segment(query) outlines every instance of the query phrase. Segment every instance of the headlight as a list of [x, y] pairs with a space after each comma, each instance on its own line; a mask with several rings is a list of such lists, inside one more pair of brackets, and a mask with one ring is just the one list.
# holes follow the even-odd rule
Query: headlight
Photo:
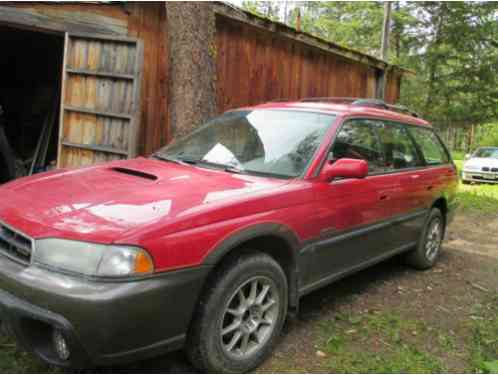
[[89, 276], [116, 277], [123, 276], [129, 276], [149, 274], [154, 271], [154, 267], [153, 262], [149, 254], [144, 250], [136, 247], [120, 246], [111, 246], [59, 239], [44, 239], [35, 242], [35, 250], [33, 256], [33, 262], [67, 271], [74, 272]]

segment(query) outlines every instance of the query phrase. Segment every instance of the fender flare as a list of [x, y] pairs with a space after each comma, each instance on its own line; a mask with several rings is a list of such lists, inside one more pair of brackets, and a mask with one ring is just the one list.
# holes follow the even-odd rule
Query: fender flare
[[263, 223], [250, 226], [240, 230], [232, 234], [215, 247], [204, 260], [202, 264], [211, 265], [215, 265], [226, 255], [235, 248], [246, 242], [265, 236], [273, 236], [285, 241], [291, 249], [294, 256], [297, 256], [299, 247], [299, 240], [292, 230], [281, 224], [273, 223]]
[[284, 225], [276, 223], [260, 223], [240, 230], [232, 234], [215, 247], [203, 261], [203, 265], [208, 265], [213, 266], [217, 264], [228, 254], [233, 250], [244, 243], [253, 240], [266, 236], [276, 237], [284, 241], [289, 247], [291, 254], [289, 273], [289, 306], [297, 311], [299, 303], [299, 296], [298, 291], [299, 285], [299, 259], [300, 241], [296, 234], [289, 228]]

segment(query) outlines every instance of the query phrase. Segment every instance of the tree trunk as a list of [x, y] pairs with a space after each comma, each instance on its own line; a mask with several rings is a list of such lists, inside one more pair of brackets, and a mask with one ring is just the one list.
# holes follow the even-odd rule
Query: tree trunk
[[213, 6], [208, 3], [194, 2], [166, 2], [169, 54], [169, 76], [173, 77], [169, 84], [169, 110], [171, 129], [173, 138], [181, 137], [189, 133], [208, 119], [217, 113], [216, 98], [216, 42], [215, 38], [216, 30], [215, 17]]

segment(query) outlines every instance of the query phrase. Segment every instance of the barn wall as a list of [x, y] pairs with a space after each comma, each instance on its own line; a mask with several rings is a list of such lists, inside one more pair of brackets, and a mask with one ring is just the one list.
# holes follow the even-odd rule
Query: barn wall
[[142, 112], [138, 146], [138, 153], [147, 155], [155, 151], [169, 141], [168, 100], [168, 54], [166, 12], [165, 6], [163, 2], [149, 3], [135, 3], [127, 3], [126, 8], [129, 13], [128, 24], [128, 35], [142, 40], [144, 44], [144, 65], [141, 100]]
[[399, 73], [390, 72], [392, 73], [389, 73], [387, 78], [385, 92], [385, 100], [390, 103], [395, 103], [399, 100], [400, 96], [401, 81], [402, 77]]
[[144, 44], [144, 58], [143, 77], [141, 89], [141, 117], [137, 150], [139, 154], [148, 154], [156, 150], [169, 141], [168, 124], [167, 97], [168, 81], [168, 62], [166, 26], [166, 13], [164, 3], [146, 3], [132, 2], [120, 4], [72, 3], [57, 4], [28, 2], [30, 3], [0, 3], [0, 21], [16, 28], [20, 25], [34, 29], [46, 30], [55, 32], [92, 33], [135, 37], [142, 40]]
[[[307, 97], [337, 96], [342, 97], [375, 97], [376, 68], [346, 59], [301, 42], [283, 37], [277, 33], [269, 31], [226, 17], [218, 15], [217, 20], [217, 76], [218, 108], [220, 112], [236, 107], [255, 104], [276, 99], [296, 99]], [[397, 99], [399, 90], [397, 84], [389, 78], [387, 86], [387, 99], [392, 102]]]

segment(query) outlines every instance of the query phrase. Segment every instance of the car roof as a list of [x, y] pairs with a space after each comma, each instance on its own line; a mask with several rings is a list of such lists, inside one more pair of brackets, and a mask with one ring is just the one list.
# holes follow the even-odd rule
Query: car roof
[[240, 110], [253, 110], [257, 109], [276, 110], [295, 110], [311, 112], [319, 112], [340, 115], [347, 117], [364, 117], [384, 119], [413, 125], [426, 126], [430, 126], [430, 123], [420, 118], [407, 114], [370, 105], [363, 105], [350, 102], [341, 103], [333, 102], [312, 101], [310, 98], [305, 101], [285, 101], [270, 102], [249, 107], [240, 108]]

